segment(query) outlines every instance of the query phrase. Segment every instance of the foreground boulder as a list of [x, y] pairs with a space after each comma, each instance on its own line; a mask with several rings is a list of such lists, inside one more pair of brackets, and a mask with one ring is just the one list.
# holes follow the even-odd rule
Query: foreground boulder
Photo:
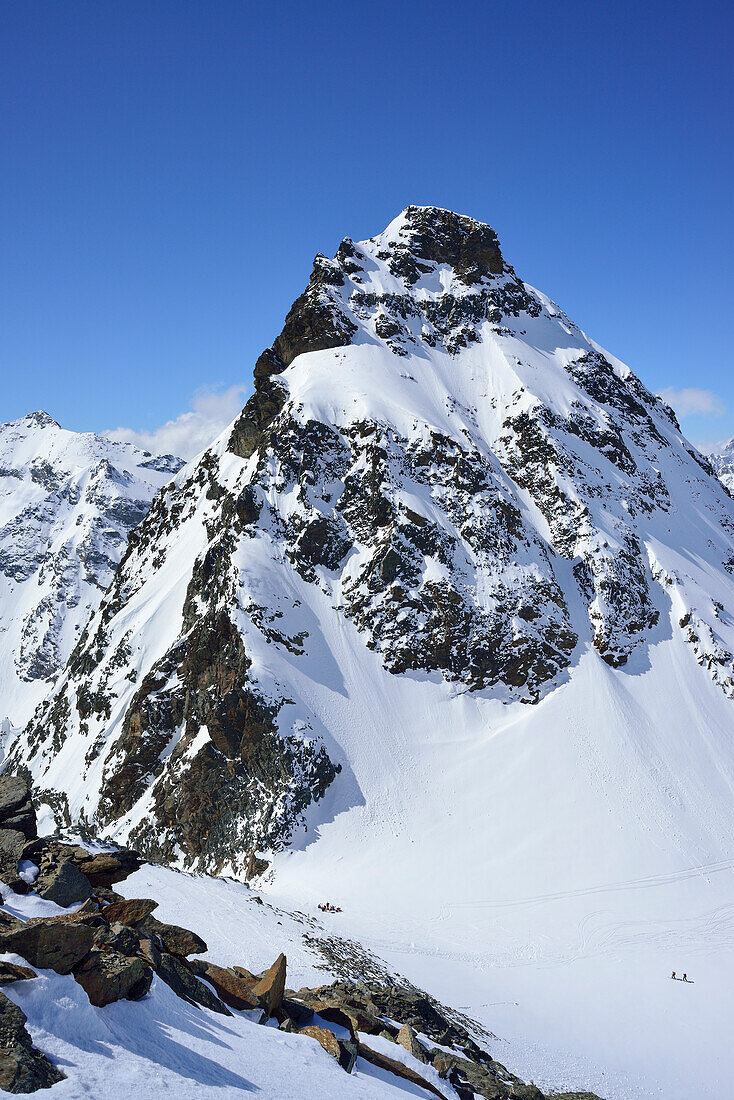
[[254, 995], [252, 984], [230, 969], [221, 967], [204, 960], [194, 960], [189, 964], [196, 975], [209, 983], [214, 989], [219, 998], [229, 1007], [239, 1010], [246, 1010], [259, 1008], [258, 998]]
[[128, 957], [114, 950], [93, 950], [75, 971], [75, 978], [87, 994], [91, 1004], [100, 1007], [122, 999], [139, 1000], [149, 991], [152, 980], [153, 972], [139, 957]]
[[35, 967], [52, 970], [59, 974], [69, 974], [89, 954], [94, 942], [93, 929], [82, 922], [62, 922], [51, 919], [40, 919], [33, 923], [29, 922], [14, 931], [0, 933], [0, 951], [17, 953]]
[[186, 962], [178, 957], [162, 951], [157, 970], [158, 976], [181, 998], [191, 1004], [197, 1004], [210, 1009], [223, 1015], [231, 1015], [230, 1011], [214, 993], [198, 979]]
[[285, 988], [286, 972], [286, 956], [281, 953], [273, 964], [262, 976], [252, 988], [252, 992], [261, 1007], [267, 1012], [268, 1016], [273, 1016], [282, 1005]]
[[27, 1018], [20, 1008], [7, 998], [4, 994], [0, 993], [0, 1090], [16, 1094], [33, 1092], [39, 1089], [48, 1088], [64, 1079], [64, 1074], [33, 1046], [32, 1039], [25, 1026]]
[[104, 910], [104, 917], [110, 923], [117, 922], [127, 925], [136, 926], [152, 913], [158, 906], [158, 902], [152, 899], [128, 899], [107, 905]]
[[83, 902], [92, 896], [92, 887], [87, 877], [71, 862], [63, 862], [44, 868], [35, 883], [35, 887], [40, 896], [46, 900], [51, 901], [62, 907], [67, 907], [77, 902]]
[[0, 828], [0, 879], [16, 893], [23, 894], [30, 892], [31, 887], [19, 874], [19, 861], [22, 857], [26, 839], [24, 835], [16, 830]]
[[137, 924], [137, 930], [142, 933], [157, 936], [167, 952], [184, 957], [191, 955], [204, 953], [208, 950], [206, 942], [194, 933], [182, 927], [161, 922], [149, 914]]

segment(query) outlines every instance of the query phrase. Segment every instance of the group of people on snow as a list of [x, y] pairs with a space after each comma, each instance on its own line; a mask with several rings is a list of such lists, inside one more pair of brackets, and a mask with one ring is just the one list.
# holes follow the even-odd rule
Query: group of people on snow
[[337, 907], [330, 904], [331, 903], [326, 902], [326, 903], [318, 905], [319, 910], [323, 912], [339, 913], [342, 912], [341, 907]]
[[671, 979], [678, 980], [689, 983], [689, 979], [687, 977], [687, 973], [683, 974], [682, 978], [678, 978], [674, 970], [671, 975]]

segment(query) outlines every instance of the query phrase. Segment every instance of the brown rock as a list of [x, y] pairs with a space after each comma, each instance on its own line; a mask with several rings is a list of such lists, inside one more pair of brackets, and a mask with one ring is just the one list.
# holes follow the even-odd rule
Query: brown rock
[[250, 981], [253, 985], [257, 983], [258, 978], [245, 968], [240, 966], [233, 966], [232, 968], [237, 974], [245, 979]]
[[427, 1061], [424, 1049], [418, 1040], [412, 1027], [408, 1024], [403, 1024], [399, 1030], [395, 1041], [404, 1048], [409, 1053], [419, 1061], [423, 1063]]
[[337, 1062], [340, 1060], [341, 1052], [339, 1047], [339, 1043], [335, 1035], [328, 1029], [321, 1027], [312, 1025], [301, 1029], [300, 1034], [305, 1035], [316, 1040]]
[[114, 950], [93, 950], [75, 971], [74, 977], [88, 995], [91, 1004], [101, 1007], [121, 999], [138, 1000], [148, 992], [152, 979], [152, 969], [145, 967], [141, 959], [127, 957]]
[[259, 1006], [258, 998], [254, 995], [252, 984], [237, 974], [233, 970], [221, 967], [204, 960], [192, 960], [190, 966], [196, 975], [210, 983], [221, 1000], [230, 1007], [240, 1010], [253, 1009]]
[[64, 1079], [65, 1075], [34, 1047], [30, 1035], [26, 1029], [26, 1017], [22, 1010], [0, 992], [0, 1090], [10, 1093], [27, 1093], [51, 1086]]
[[34, 967], [51, 969], [60, 974], [69, 974], [89, 953], [93, 944], [93, 930], [81, 922], [64, 923], [50, 919], [38, 919], [34, 924], [29, 922], [19, 929], [0, 934], [0, 951], [18, 953]]
[[0, 960], [0, 985], [10, 984], [17, 981], [32, 979], [38, 975], [30, 968], [5, 961]]
[[195, 954], [200, 954], [207, 951], [207, 943], [196, 934], [182, 927], [158, 921], [155, 917], [149, 915], [137, 926], [139, 931], [157, 936], [166, 951], [184, 957]]
[[400, 1062], [390, 1058], [376, 1051], [362, 1043], [358, 1043], [358, 1055], [374, 1065], [414, 1084], [428, 1091], [444, 1100], [444, 1094], [430, 1082], [410, 1068], [405, 1066]]
[[158, 902], [151, 899], [128, 899], [120, 902], [114, 902], [104, 908], [102, 912], [105, 918], [109, 923], [118, 922], [129, 925], [135, 926], [142, 921], [158, 907]]
[[260, 1006], [271, 1016], [281, 1007], [284, 995], [286, 974], [286, 956], [281, 953], [273, 964], [253, 987], [252, 992], [257, 999]]
[[161, 959], [162, 953], [157, 943], [148, 938], [141, 938], [139, 941], [139, 953], [141, 957], [146, 962], [157, 972]]
[[108, 887], [125, 879], [142, 865], [140, 858], [134, 851], [125, 849], [117, 852], [103, 852], [95, 855], [86, 859], [79, 863], [79, 870], [86, 875], [93, 887]]
[[106, 927], [107, 923], [98, 911], [85, 911], [83, 906], [73, 913], [67, 913], [49, 917], [41, 917], [29, 918], [23, 927], [32, 927], [38, 925], [48, 925], [57, 924], [61, 925], [72, 924], [82, 924], [93, 928], [98, 927]]

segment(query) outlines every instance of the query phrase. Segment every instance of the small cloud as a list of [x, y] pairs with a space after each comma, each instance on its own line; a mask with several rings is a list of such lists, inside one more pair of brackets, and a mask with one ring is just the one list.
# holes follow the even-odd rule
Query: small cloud
[[202, 389], [193, 396], [190, 410], [167, 422], [152, 431], [142, 431], [121, 427], [102, 433], [109, 438], [129, 442], [154, 454], [172, 454], [187, 460], [198, 454], [211, 444], [214, 440], [240, 412], [248, 395], [248, 389], [242, 385], [235, 385], [223, 391]]
[[720, 397], [712, 391], [695, 388], [684, 388], [679, 390], [672, 387], [667, 387], [660, 391], [659, 395], [667, 404], [671, 406], [679, 417], [683, 418], [693, 415], [713, 416], [718, 417], [725, 414], [726, 408]]

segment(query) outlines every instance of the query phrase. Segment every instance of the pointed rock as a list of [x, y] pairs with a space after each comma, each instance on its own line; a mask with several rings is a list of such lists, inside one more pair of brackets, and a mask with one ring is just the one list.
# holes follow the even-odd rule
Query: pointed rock
[[261, 1007], [271, 1016], [281, 1007], [284, 995], [286, 975], [286, 956], [281, 953], [273, 964], [253, 987], [252, 992], [257, 999]]
[[403, 1024], [397, 1034], [396, 1042], [420, 1062], [425, 1063], [427, 1060], [424, 1048], [419, 1042], [413, 1029], [409, 1024]]

